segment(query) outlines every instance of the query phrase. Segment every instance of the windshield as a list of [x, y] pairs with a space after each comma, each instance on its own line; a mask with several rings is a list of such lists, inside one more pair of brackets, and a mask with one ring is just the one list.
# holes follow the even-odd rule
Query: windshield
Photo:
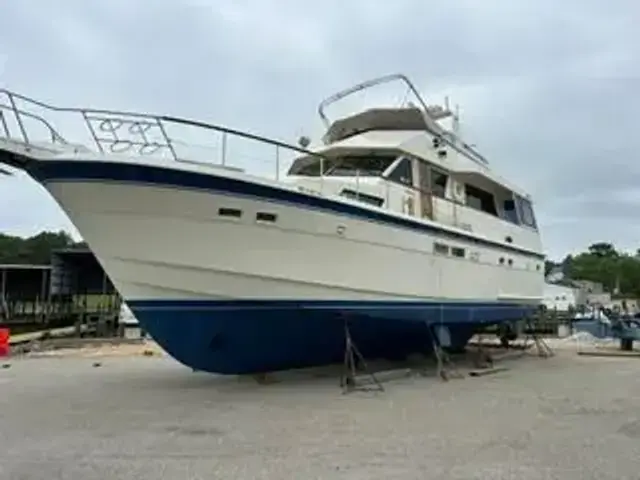
[[321, 159], [320, 157], [310, 158], [307, 157], [296, 160], [291, 167], [289, 171], [289, 175], [311, 176], [319, 176], [321, 168], [323, 166], [325, 176], [380, 176], [396, 159], [395, 155], [360, 154], [362, 155], [349, 155], [333, 158], [327, 158]]

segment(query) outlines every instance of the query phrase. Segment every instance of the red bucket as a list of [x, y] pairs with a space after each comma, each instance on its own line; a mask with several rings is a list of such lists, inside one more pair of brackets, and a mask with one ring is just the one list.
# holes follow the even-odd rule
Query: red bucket
[[4, 357], [9, 356], [10, 350], [10, 342], [9, 344], [10, 336], [10, 329], [6, 328], [0, 328], [0, 357]]

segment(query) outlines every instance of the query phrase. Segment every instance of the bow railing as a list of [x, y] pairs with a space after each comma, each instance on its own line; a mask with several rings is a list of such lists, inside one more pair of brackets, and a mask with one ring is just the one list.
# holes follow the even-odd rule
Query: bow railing
[[102, 154], [111, 155], [144, 156], [167, 158], [177, 161], [220, 166], [236, 169], [271, 178], [280, 179], [295, 157], [303, 155], [320, 156], [304, 148], [269, 138], [218, 125], [171, 116], [98, 109], [58, 107], [0, 88], [0, 138], [6, 138], [30, 144], [81, 145]]

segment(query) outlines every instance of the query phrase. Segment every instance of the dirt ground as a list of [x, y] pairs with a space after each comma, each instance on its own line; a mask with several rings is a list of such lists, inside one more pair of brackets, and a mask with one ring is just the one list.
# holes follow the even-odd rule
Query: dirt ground
[[144, 356], [151, 344], [93, 348], [89, 351], [12, 359], [0, 374], [0, 479], [229, 479], [564, 479], [640, 479], [640, 360], [589, 358], [574, 355], [575, 345], [565, 342], [552, 358], [544, 359], [529, 355], [503, 362], [510, 370], [479, 378], [467, 377], [444, 382], [435, 377], [410, 377], [384, 383], [385, 391], [342, 394], [336, 376], [283, 375], [277, 383], [260, 385], [250, 379], [195, 373], [166, 356]]

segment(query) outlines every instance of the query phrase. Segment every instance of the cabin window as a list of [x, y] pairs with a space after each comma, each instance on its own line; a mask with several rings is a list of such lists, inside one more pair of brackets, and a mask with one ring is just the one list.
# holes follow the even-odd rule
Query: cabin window
[[235, 218], [240, 218], [242, 215], [242, 210], [237, 209], [233, 208], [224, 208], [224, 207], [218, 209], [218, 214], [219, 216]]
[[340, 195], [353, 200], [357, 200], [366, 203], [377, 206], [382, 206], [384, 202], [382, 198], [349, 189], [343, 189], [340, 194]]
[[514, 224], [518, 224], [518, 217], [515, 199], [504, 200], [503, 205], [504, 219]]
[[261, 222], [276, 222], [277, 218], [277, 215], [272, 213], [264, 212], [258, 212], [256, 215], [256, 221]]
[[413, 186], [412, 164], [411, 160], [405, 157], [401, 159], [401, 160], [392, 172], [389, 174], [388, 179], [395, 182], [403, 184], [409, 186]]
[[445, 198], [448, 176], [447, 174], [441, 171], [432, 168], [430, 173], [431, 181], [431, 186], [430, 184], [432, 194], [436, 196], [441, 198]]
[[532, 206], [530, 201], [522, 197], [518, 196], [516, 198], [519, 212], [519, 216], [523, 224], [532, 228], [536, 229], [537, 225], [534, 214]]
[[466, 205], [477, 210], [497, 216], [495, 201], [493, 194], [472, 185], [466, 184], [465, 187]]
[[326, 171], [333, 164], [334, 160], [332, 159], [313, 156], [297, 158], [292, 164], [287, 175], [309, 176], [313, 177], [321, 175], [321, 170]]
[[433, 247], [434, 251], [434, 253], [442, 255], [448, 255], [449, 253], [449, 247], [444, 244], [435, 242]]
[[332, 158], [322, 158], [318, 156], [309, 156], [296, 159], [289, 170], [288, 175], [309, 176], [320, 176], [322, 166], [325, 176], [381, 176], [384, 171], [398, 158], [394, 155], [358, 154], [356, 155], [348, 155]]
[[456, 247], [452, 247], [451, 251], [453, 256], [460, 258], [464, 258], [465, 256], [465, 250], [464, 248]]

